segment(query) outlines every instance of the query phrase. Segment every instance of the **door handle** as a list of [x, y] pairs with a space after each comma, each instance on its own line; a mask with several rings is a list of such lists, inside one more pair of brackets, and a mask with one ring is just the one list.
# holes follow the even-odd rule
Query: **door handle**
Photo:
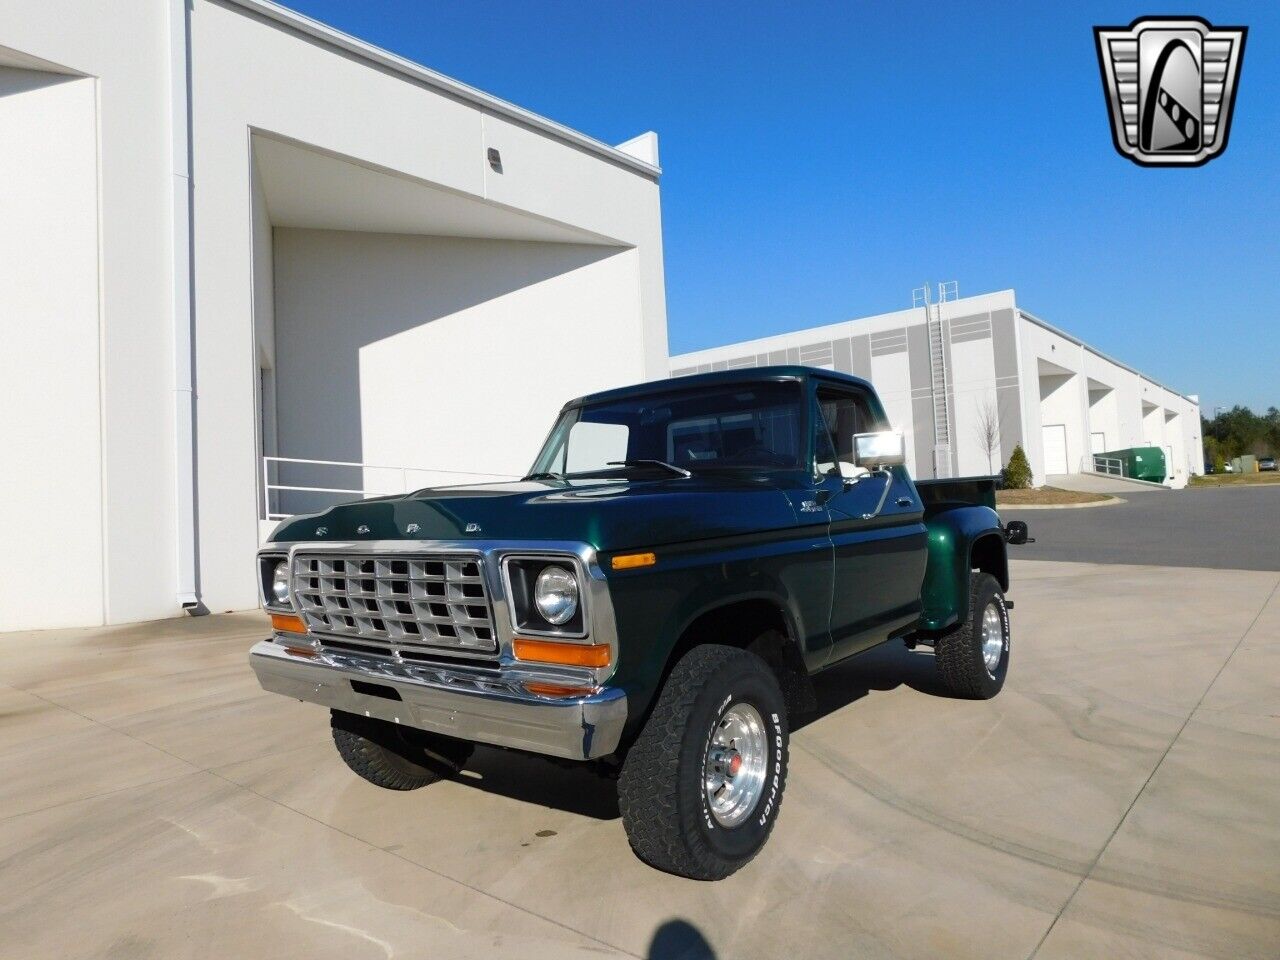
[[905, 497], [899, 497], [896, 501], [896, 505], [899, 507], [909, 507], [914, 505], [914, 501], [912, 498], [904, 496]]

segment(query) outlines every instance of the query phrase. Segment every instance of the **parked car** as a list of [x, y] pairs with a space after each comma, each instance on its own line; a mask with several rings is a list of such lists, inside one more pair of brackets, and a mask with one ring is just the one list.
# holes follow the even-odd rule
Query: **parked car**
[[1259, 471], [1277, 471], [1277, 463], [1276, 458], [1269, 456], [1258, 458], [1258, 467]]
[[777, 820], [787, 777], [789, 732], [797, 718], [817, 706], [811, 676], [890, 638], [933, 652], [940, 684], [955, 697], [985, 699], [1001, 691], [1011, 660], [1006, 543], [1026, 542], [1026, 524], [999, 522], [991, 477], [915, 483], [906, 470], [903, 434], [889, 430], [881, 402], [865, 380], [802, 367], [776, 367], [687, 377], [594, 394], [565, 405], [529, 475], [520, 482], [434, 489], [352, 503], [284, 521], [258, 555], [257, 568], [273, 636], [255, 645], [249, 658], [264, 689], [328, 707], [337, 751], [352, 770], [374, 784], [399, 791], [421, 787], [459, 771], [477, 742], [594, 765], [616, 779], [623, 826], [638, 857], [659, 869], [698, 879], [723, 879], [757, 855]]

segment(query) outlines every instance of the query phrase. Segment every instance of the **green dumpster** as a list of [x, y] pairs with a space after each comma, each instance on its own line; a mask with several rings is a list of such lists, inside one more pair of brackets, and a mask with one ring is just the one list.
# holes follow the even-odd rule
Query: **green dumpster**
[[1106, 452], [1096, 456], [1122, 461], [1123, 476], [1131, 478], [1162, 484], [1166, 477], [1166, 464], [1164, 451], [1159, 447], [1138, 447]]

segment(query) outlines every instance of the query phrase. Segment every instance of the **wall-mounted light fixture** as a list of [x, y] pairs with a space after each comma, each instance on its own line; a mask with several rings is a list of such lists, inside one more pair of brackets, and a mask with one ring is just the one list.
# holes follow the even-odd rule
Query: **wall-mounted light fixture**
[[495, 172], [502, 173], [502, 165], [501, 156], [499, 150], [491, 147], [487, 149], [487, 158], [490, 166]]

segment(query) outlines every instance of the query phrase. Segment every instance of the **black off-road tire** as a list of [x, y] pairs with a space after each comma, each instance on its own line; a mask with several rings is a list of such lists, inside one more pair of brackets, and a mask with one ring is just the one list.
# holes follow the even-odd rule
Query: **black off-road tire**
[[[962, 627], [936, 640], [935, 649], [937, 674], [942, 684], [953, 697], [969, 699], [990, 699], [1000, 692], [1008, 672], [1010, 649], [1010, 629], [1008, 612], [999, 582], [991, 574], [976, 572], [970, 574], [969, 616]], [[985, 609], [993, 604], [997, 607], [1003, 631], [1003, 652], [996, 670], [988, 670], [983, 657], [982, 624]]]
[[[639, 858], [657, 869], [693, 879], [716, 880], [730, 875], [750, 861], [764, 845], [776, 821], [785, 785], [788, 750], [788, 726], [784, 696], [771, 669], [760, 657], [744, 650], [720, 644], [694, 647], [674, 666], [642, 731], [626, 757], [618, 782], [619, 805], [628, 840]], [[704, 764], [713, 733], [732, 706], [746, 703], [755, 709], [764, 723], [766, 761], [762, 793], [744, 820], [728, 828], [715, 819], [708, 804], [703, 780]]]
[[331, 710], [332, 735], [339, 754], [350, 769], [369, 782], [386, 789], [399, 790], [417, 789], [453, 775], [464, 765], [475, 747], [471, 743], [425, 732], [377, 719]]

